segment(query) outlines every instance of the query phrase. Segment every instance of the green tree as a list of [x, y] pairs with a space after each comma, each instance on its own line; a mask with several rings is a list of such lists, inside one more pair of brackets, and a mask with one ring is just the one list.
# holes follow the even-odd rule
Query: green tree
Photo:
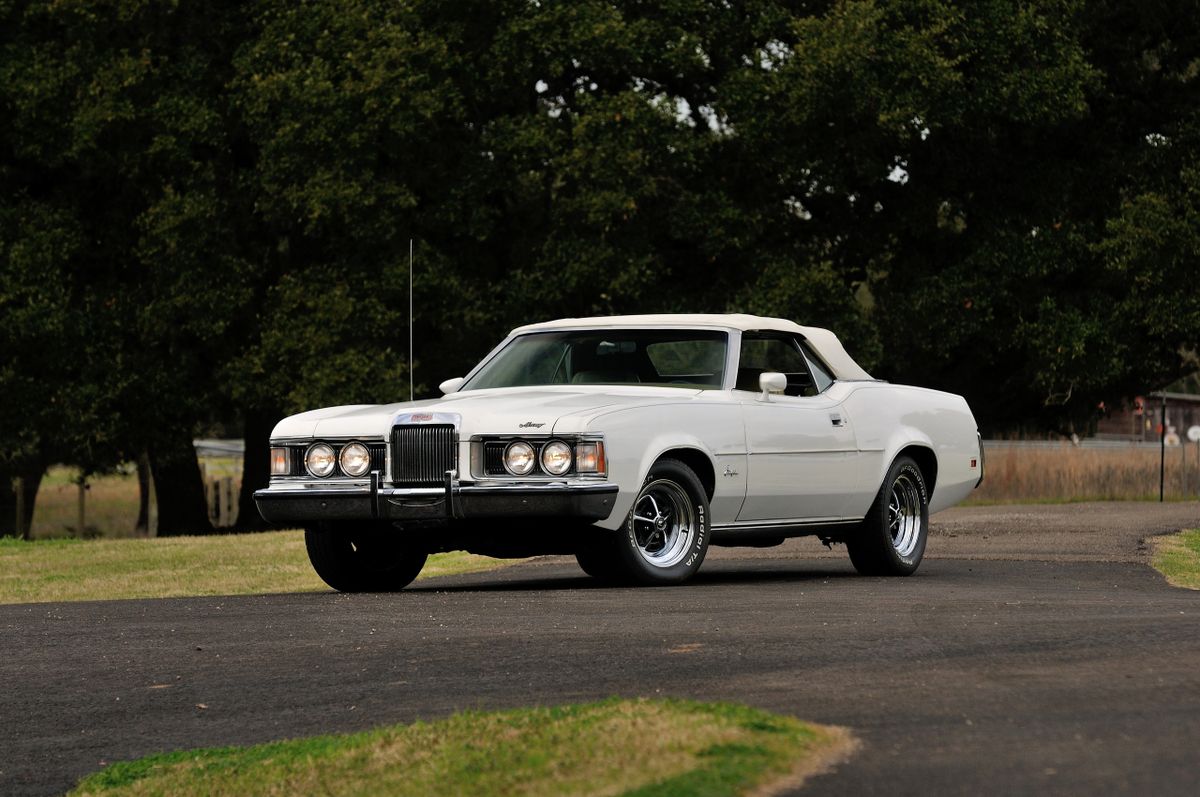
[[[907, 160], [909, 178], [902, 190], [906, 221], [872, 279], [880, 327], [889, 331], [883, 375], [965, 393], [988, 430], [1024, 425], [1071, 431], [1094, 418], [1101, 400], [1111, 405], [1170, 381], [1194, 368], [1185, 356], [1200, 336], [1183, 275], [1197, 264], [1177, 233], [1196, 224], [1195, 208], [1186, 202], [1184, 170], [1196, 158], [1195, 138], [1184, 133], [1200, 100], [1198, 23], [1193, 3], [1138, 4], [1094, 2], [1064, 4], [1054, 25], [1038, 19], [1038, 5], [974, 4], [966, 17], [979, 30], [964, 63], [963, 114], [929, 118], [929, 140]], [[1159, 239], [1133, 240], [1156, 204], [1184, 214], [1153, 234]], [[1018, 62], [1007, 67], [996, 48], [1011, 49]], [[992, 90], [976, 81], [990, 74], [999, 80]]]
[[[187, 7], [119, 0], [112, 2], [30, 2], [5, 5], [0, 77], [10, 121], [4, 128], [6, 159], [2, 174], [6, 199], [5, 270], [25, 279], [6, 283], [1, 301], [19, 311], [7, 323], [19, 337], [0, 376], [7, 383], [34, 383], [36, 390], [15, 394], [21, 433], [33, 439], [41, 464], [62, 460], [93, 471], [148, 449], [154, 472], [162, 532], [206, 531], [208, 522], [192, 440], [197, 424], [212, 412], [218, 392], [212, 374], [230, 344], [231, 321], [247, 313], [246, 269], [237, 247], [238, 196], [231, 184], [236, 129], [221, 103], [234, 47], [246, 35], [236, 3], [193, 4]], [[54, 299], [15, 289], [19, 284], [44, 285]], [[41, 348], [52, 361], [33, 365]], [[28, 325], [21, 314], [43, 314]]]
[[[588, 0], [530, 3], [525, 0], [336, 0], [170, 3], [135, 0], [0, 0], [0, 412], [0, 487], [18, 473], [31, 485], [52, 460], [93, 471], [150, 452], [164, 530], [203, 531], [208, 527], [191, 439], [203, 424], [243, 427], [247, 448], [239, 526], [258, 524], [251, 493], [266, 482], [269, 431], [282, 414], [317, 406], [399, 400], [464, 371], [513, 325], [551, 317], [628, 312], [740, 310], [779, 315], [837, 330], [854, 355], [881, 377], [964, 392], [985, 428], [1078, 428], [1108, 405], [1193, 371], [1200, 327], [1188, 282], [1196, 267], [1200, 17], [1182, 0], [1135, 6], [1116, 0], [828, 0], [799, 4], [770, 0]], [[408, 251], [416, 241], [416, 364], [406, 364]], [[12, 494], [0, 488], [0, 519], [11, 516]]]

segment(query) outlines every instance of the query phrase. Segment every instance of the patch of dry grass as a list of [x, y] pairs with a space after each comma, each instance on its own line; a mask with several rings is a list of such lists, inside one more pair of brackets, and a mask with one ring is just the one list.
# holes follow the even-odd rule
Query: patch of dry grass
[[35, 539], [43, 539], [70, 536], [76, 537], [98, 535], [109, 537], [127, 537], [133, 535], [138, 512], [138, 487], [135, 473], [119, 473], [90, 479], [85, 494], [85, 523], [92, 531], [82, 533], [75, 528], [78, 524], [78, 497], [77, 472], [71, 468], [56, 466], [47, 471], [38, 492], [30, 535]]
[[436, 722], [389, 727], [357, 734], [319, 737], [240, 748], [183, 751], [115, 765], [83, 780], [72, 795], [170, 795], [174, 796], [336, 794], [345, 795], [520, 795], [531, 797], [558, 795], [723, 795], [768, 794], [796, 786], [804, 773], [810, 774], [834, 757], [847, 754], [853, 743], [842, 729], [822, 727], [743, 706], [668, 700], [610, 700], [589, 704], [483, 713], [467, 712]]
[[[48, 470], [39, 488], [31, 528], [31, 538], [36, 539], [51, 539], [69, 537], [83, 537], [123, 538], [135, 536], [139, 497], [135, 466], [130, 462], [115, 473], [92, 477], [87, 480], [85, 494], [85, 529], [78, 529], [78, 470], [62, 466], [54, 466]], [[203, 471], [207, 479], [228, 478], [233, 479], [234, 501], [240, 488], [241, 462], [235, 458], [207, 457], [202, 460]], [[154, 495], [151, 489], [150, 505], [151, 518], [155, 515]]]
[[[0, 603], [17, 603], [328, 591], [308, 561], [302, 531], [287, 531], [270, 533], [146, 539], [20, 541], [9, 539], [0, 540]], [[421, 577], [485, 570], [503, 566], [505, 561], [458, 552], [431, 555]]]
[[[1099, 500], [1157, 500], [1159, 495], [1159, 451], [1141, 447], [1089, 448], [1065, 444], [1052, 448], [1031, 448], [1000, 446], [986, 448], [986, 471], [983, 483], [971, 496], [968, 503], [1015, 503]], [[1194, 447], [1167, 449], [1166, 464], [1166, 495], [1169, 500], [1194, 499], [1200, 491], [1200, 481]]]

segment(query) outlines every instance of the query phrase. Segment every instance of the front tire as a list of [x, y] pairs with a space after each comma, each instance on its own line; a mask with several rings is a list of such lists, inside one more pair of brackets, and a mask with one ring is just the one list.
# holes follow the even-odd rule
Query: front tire
[[875, 576], [906, 576], [914, 573], [922, 560], [928, 533], [928, 494], [922, 473], [914, 460], [906, 456], [897, 457], [889, 469], [874, 503], [860, 526], [846, 541], [852, 563], [860, 574]]
[[427, 553], [404, 544], [398, 537], [402, 532], [391, 529], [329, 527], [322, 526], [305, 529], [305, 542], [310, 561], [318, 575], [332, 588], [341, 592], [388, 592], [401, 590], [415, 579], [426, 563]]
[[618, 531], [607, 532], [607, 539], [596, 534], [596, 539], [585, 542], [577, 549], [575, 556], [580, 567], [587, 575], [601, 582], [611, 584], [621, 582], [624, 570], [617, 558], [611, 538], [621, 533]]
[[705, 557], [709, 544], [709, 504], [703, 485], [689, 466], [670, 458], [657, 461], [650, 469], [622, 529], [613, 533], [610, 543], [614, 545], [615, 564], [625, 580], [644, 585], [670, 585], [684, 583], [697, 572]]

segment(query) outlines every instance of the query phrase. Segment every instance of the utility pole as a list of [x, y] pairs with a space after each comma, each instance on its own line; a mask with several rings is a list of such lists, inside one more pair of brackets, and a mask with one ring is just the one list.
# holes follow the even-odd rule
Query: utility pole
[[1165, 501], [1165, 440], [1167, 425], [1166, 408], [1167, 410], [1167, 399], [1165, 391], [1160, 394], [1161, 398], [1160, 435], [1160, 503]]

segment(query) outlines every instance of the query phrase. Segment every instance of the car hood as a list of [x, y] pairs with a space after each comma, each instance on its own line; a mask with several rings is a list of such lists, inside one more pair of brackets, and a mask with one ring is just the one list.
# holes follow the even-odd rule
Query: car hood
[[706, 391], [650, 386], [548, 386], [470, 391], [450, 395], [441, 399], [380, 405], [354, 405], [320, 409], [288, 417], [276, 425], [272, 439], [338, 437], [386, 439], [392, 424], [406, 414], [458, 416], [460, 434], [463, 438], [478, 434], [536, 434], [577, 432], [586, 429], [589, 418], [609, 411], [690, 400]]

